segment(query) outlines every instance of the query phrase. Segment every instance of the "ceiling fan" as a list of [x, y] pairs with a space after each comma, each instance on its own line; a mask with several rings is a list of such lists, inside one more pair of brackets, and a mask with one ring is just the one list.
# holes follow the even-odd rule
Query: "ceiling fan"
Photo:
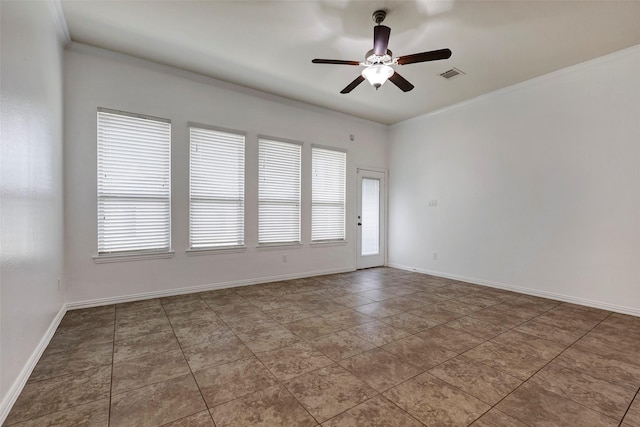
[[424, 52], [393, 58], [391, 50], [387, 50], [391, 28], [381, 25], [386, 16], [386, 11], [378, 10], [373, 13], [372, 18], [377, 25], [374, 28], [374, 48], [366, 53], [364, 62], [344, 60], [318, 59], [312, 59], [313, 64], [330, 64], [362, 66], [366, 67], [358, 77], [343, 89], [340, 93], [345, 94], [350, 92], [366, 79], [377, 91], [388, 79], [404, 92], [412, 90], [414, 86], [394, 70], [392, 65], [404, 65], [446, 59], [450, 57], [452, 53], [450, 49], [443, 49]]

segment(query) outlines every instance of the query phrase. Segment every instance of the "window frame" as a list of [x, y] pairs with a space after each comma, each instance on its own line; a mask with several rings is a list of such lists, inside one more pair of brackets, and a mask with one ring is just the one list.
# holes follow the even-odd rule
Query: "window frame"
[[[303, 211], [302, 207], [303, 201], [303, 149], [304, 143], [299, 141], [259, 134], [257, 138], [258, 157], [257, 161], [258, 165], [257, 177], [258, 181], [257, 196], [257, 233], [256, 237], [257, 243], [257, 248], [261, 248], [265, 249], [283, 247], [299, 247], [303, 245], [302, 240], [302, 231]], [[261, 190], [261, 173], [262, 169], [261, 144], [263, 142], [271, 142], [279, 144], [287, 144], [298, 147], [298, 198], [297, 202], [298, 212], [298, 240], [292, 241], [260, 241], [261, 228], [260, 226]]]
[[[190, 255], [202, 255], [210, 253], [225, 253], [240, 252], [244, 251], [246, 242], [246, 136], [246, 132], [242, 131], [192, 122], [188, 122], [189, 148], [189, 205], [188, 246], [187, 253]], [[230, 135], [242, 137], [242, 170], [240, 174], [242, 177], [242, 197], [241, 201], [242, 209], [242, 244], [216, 245], [200, 247], [194, 247], [192, 240], [192, 171], [192, 142], [191, 131], [193, 128], [205, 131], [210, 131], [229, 134]]]
[[[172, 169], [172, 123], [170, 119], [106, 108], [98, 106], [96, 114], [96, 217], [96, 238], [96, 254], [93, 258], [96, 263], [158, 258], [168, 258], [173, 256], [172, 243], [172, 211], [171, 207], [172, 197]], [[145, 196], [140, 192], [138, 196], [111, 194], [107, 196], [102, 188], [100, 173], [104, 173], [101, 166], [103, 161], [101, 157], [105, 150], [101, 148], [101, 144], [105, 143], [101, 138], [101, 114], [106, 114], [161, 123], [168, 125], [167, 133], [162, 139], [169, 145], [158, 152], [166, 151], [167, 157], [162, 160], [165, 164], [167, 175], [164, 179], [167, 184], [167, 196]], [[163, 213], [167, 215], [166, 236], [167, 245], [162, 247], [148, 249], [114, 250], [101, 250], [100, 243], [101, 228], [104, 223], [100, 218], [101, 208], [103, 201], [108, 199], [117, 200], [135, 199], [142, 200], [156, 200], [165, 202], [167, 207]]]
[[[345, 149], [316, 144], [311, 144], [311, 215], [310, 219], [311, 225], [311, 245], [336, 244], [345, 243], [347, 235], [346, 225], [347, 205], [348, 157], [348, 151]], [[314, 151], [316, 150], [328, 151], [344, 155], [344, 163], [343, 178], [344, 182], [343, 193], [343, 197], [341, 205], [343, 211], [342, 222], [342, 238], [314, 239], [313, 233], [314, 223], [314, 216], [313, 212], [314, 204], [314, 176], [315, 172], [314, 165]]]

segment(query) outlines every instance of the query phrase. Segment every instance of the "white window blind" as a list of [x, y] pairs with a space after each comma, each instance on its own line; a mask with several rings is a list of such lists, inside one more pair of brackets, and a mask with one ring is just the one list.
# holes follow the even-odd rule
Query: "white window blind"
[[171, 184], [170, 172], [171, 126], [170, 121], [103, 109], [98, 109], [98, 254], [107, 254], [133, 252], [165, 252], [170, 250], [170, 206]]
[[345, 197], [346, 175], [346, 153], [344, 152], [316, 147], [312, 147], [312, 241], [345, 240]]
[[244, 245], [244, 193], [245, 139], [244, 135], [191, 126], [190, 131], [190, 245], [192, 249], [231, 247]]
[[300, 242], [300, 212], [301, 190], [301, 146], [297, 144], [259, 138], [259, 185], [258, 240], [259, 244], [280, 243], [293, 243]]

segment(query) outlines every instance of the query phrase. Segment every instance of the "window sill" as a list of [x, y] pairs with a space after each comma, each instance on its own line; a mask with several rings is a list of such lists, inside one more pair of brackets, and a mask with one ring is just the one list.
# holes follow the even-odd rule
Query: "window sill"
[[333, 240], [331, 241], [319, 241], [311, 242], [310, 245], [312, 247], [326, 247], [339, 246], [343, 246], [348, 244], [348, 241], [344, 240]]
[[186, 251], [188, 256], [198, 256], [218, 254], [235, 253], [240, 253], [246, 251], [246, 246], [229, 246], [231, 247], [208, 248], [190, 249]]
[[163, 259], [172, 258], [176, 252], [173, 251], [166, 252], [146, 253], [115, 254], [113, 255], [98, 255], [93, 257], [94, 262], [98, 264], [104, 263], [121, 262], [144, 260], [153, 259]]
[[303, 247], [303, 244], [298, 242], [294, 243], [288, 242], [290, 243], [277, 243], [259, 244], [255, 247], [259, 250], [268, 250], [289, 249], [298, 249]]

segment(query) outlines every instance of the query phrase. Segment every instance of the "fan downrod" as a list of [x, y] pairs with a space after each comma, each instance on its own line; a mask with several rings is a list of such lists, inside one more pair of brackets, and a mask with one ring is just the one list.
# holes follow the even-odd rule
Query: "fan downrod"
[[372, 14], [372, 18], [374, 22], [378, 25], [380, 25], [384, 20], [387, 14], [385, 10], [377, 10]]

